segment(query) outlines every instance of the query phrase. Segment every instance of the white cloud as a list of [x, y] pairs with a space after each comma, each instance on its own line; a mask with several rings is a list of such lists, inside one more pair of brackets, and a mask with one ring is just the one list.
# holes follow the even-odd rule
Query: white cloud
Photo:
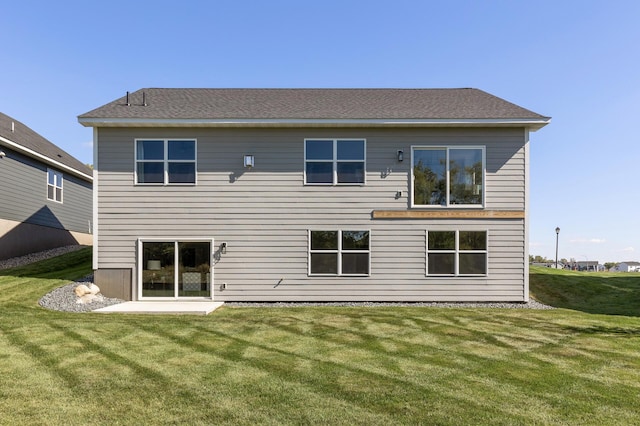
[[600, 244], [607, 243], [605, 239], [594, 238], [588, 239], [584, 238], [580, 238], [578, 239], [574, 239], [570, 240], [570, 243], [589, 244]]
[[90, 142], [86, 142], [82, 143], [82, 146], [85, 147], [89, 148], [93, 148], [93, 141], [88, 141]]
[[627, 247], [625, 248], [617, 251], [622, 252], [635, 252], [635, 249], [632, 247]]

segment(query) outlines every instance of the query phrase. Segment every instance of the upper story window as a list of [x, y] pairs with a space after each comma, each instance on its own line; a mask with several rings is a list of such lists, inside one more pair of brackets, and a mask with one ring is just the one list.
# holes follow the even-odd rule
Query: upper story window
[[442, 207], [458, 206], [481, 207], [484, 203], [484, 187], [485, 153], [484, 147], [412, 147], [412, 189], [413, 193], [412, 206], [420, 207], [444, 206]]
[[306, 139], [305, 144], [305, 184], [324, 185], [361, 185], [365, 183], [365, 160], [366, 144], [364, 139]]
[[62, 203], [63, 201], [62, 197], [63, 195], [63, 173], [59, 172], [52, 169], [48, 169], [47, 172], [48, 176], [47, 185], [47, 198], [50, 200]]
[[136, 184], [196, 184], [196, 140], [161, 139], [136, 140]]

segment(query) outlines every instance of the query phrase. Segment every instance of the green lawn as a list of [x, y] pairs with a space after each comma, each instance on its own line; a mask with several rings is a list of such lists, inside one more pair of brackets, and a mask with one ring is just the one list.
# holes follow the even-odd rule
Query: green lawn
[[[640, 423], [640, 305], [625, 301], [623, 311], [610, 310], [618, 291], [637, 301], [639, 275], [621, 277], [596, 274], [568, 274], [532, 268], [532, 293], [542, 301], [559, 300], [568, 308], [551, 311], [401, 307], [351, 308], [333, 307], [270, 309], [224, 307], [206, 317], [188, 316], [76, 314], [47, 311], [36, 305], [39, 296], [91, 270], [91, 250], [84, 250], [24, 268], [0, 272], [0, 424], [78, 425], [83, 424], [349, 424], [378, 425], [409, 424], [483, 424], [500, 425], [544, 424], [616, 425]], [[615, 297], [599, 290], [600, 285], [611, 290]]]

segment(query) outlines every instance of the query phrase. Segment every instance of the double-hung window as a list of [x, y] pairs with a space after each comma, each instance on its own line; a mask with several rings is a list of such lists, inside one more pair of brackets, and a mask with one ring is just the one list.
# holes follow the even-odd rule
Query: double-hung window
[[487, 231], [427, 231], [427, 275], [444, 276], [483, 276], [487, 274]]
[[370, 272], [370, 231], [365, 231], [331, 230], [327, 231], [309, 231], [309, 275], [368, 276]]
[[187, 140], [171, 139], [146, 139], [144, 140], [136, 140], [136, 184], [160, 184], [164, 185], [177, 184], [196, 184], [196, 141], [191, 139]]
[[306, 139], [305, 144], [305, 184], [322, 185], [361, 185], [365, 183], [365, 162], [366, 142], [362, 139]]
[[485, 147], [413, 147], [412, 154], [412, 207], [426, 207], [441, 206], [445, 207], [456, 206], [481, 207], [484, 201]]
[[59, 172], [52, 169], [48, 169], [47, 172], [48, 177], [47, 184], [47, 199], [61, 203], [63, 202], [62, 196], [63, 194], [63, 173]]

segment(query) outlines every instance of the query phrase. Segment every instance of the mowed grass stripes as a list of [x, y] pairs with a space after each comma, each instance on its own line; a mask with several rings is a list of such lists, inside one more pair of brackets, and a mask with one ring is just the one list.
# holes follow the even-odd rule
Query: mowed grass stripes
[[[37, 306], [39, 296], [91, 271], [91, 251], [85, 250], [0, 274], [0, 424], [363, 424], [370, 425], [421, 424], [637, 424], [640, 417], [640, 309], [620, 315], [605, 315], [566, 309], [547, 311], [492, 309], [461, 309], [406, 307], [311, 307], [282, 309], [225, 307], [206, 317], [191, 316], [75, 314], [49, 311]], [[551, 291], [557, 275], [532, 269], [532, 292]], [[630, 282], [624, 286], [631, 295], [639, 290]], [[593, 279], [595, 275], [575, 275], [574, 280]], [[597, 311], [595, 298], [590, 305]]]

